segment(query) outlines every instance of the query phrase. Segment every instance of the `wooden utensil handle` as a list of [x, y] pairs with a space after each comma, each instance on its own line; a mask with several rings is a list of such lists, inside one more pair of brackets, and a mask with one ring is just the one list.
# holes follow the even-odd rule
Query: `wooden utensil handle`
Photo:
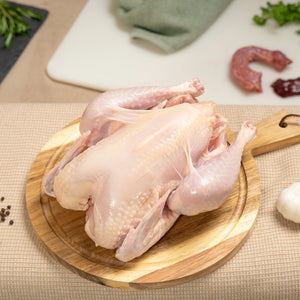
[[285, 147], [295, 144], [300, 142], [300, 126], [294, 118], [288, 118], [286, 121], [287, 126], [282, 128], [279, 124], [282, 118], [289, 114], [285, 110], [281, 110], [256, 124], [257, 128], [257, 133], [256, 138], [247, 146], [250, 148], [253, 155], [254, 156], [279, 149]]
[[[245, 151], [250, 150], [253, 156], [254, 156], [269, 152], [298, 143], [300, 142], [300, 126], [294, 118], [290, 117], [286, 120], [287, 127], [283, 127], [279, 126], [280, 120], [284, 117], [289, 114], [285, 110], [281, 110], [256, 124], [257, 128], [257, 132], [256, 137], [253, 141], [246, 146]], [[229, 143], [233, 140], [233, 136], [229, 133]]]

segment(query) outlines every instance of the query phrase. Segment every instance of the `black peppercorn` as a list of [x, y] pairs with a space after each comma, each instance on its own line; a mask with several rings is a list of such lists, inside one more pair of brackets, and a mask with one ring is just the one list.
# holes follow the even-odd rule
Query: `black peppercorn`
[[[12, 205], [7, 205], [7, 207], [6, 208], [2, 207], [0, 211], [0, 222], [5, 222], [6, 218], [10, 215], [11, 211], [10, 212], [11, 206]], [[0, 197], [0, 201], [4, 201], [6, 197], [2, 196]], [[15, 224], [14, 223], [13, 219], [12, 221], [11, 219], [8, 224], [11, 225]], [[0, 1], [1, 3], [1, 0]]]

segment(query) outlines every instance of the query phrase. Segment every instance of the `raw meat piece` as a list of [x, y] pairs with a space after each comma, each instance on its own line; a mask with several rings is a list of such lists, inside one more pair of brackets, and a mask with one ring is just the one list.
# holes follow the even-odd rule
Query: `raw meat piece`
[[273, 66], [277, 71], [282, 71], [289, 64], [293, 62], [288, 58], [280, 51], [271, 51], [263, 48], [252, 46], [239, 48], [233, 55], [230, 67], [231, 74], [234, 80], [243, 88], [250, 91], [262, 92], [261, 81], [262, 73], [253, 70], [247, 65], [251, 62], [256, 61], [260, 61], [265, 62]]

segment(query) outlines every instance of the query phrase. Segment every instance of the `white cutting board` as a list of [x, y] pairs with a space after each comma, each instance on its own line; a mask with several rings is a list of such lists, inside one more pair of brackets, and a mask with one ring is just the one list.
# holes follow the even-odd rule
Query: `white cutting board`
[[[264, 27], [256, 26], [252, 20], [253, 15], [260, 13], [260, 7], [266, 4], [266, 0], [234, 0], [212, 26], [192, 44], [173, 54], [166, 54], [143, 41], [130, 39], [130, 28], [117, 18], [115, 1], [109, 0], [89, 0], [48, 64], [47, 71], [50, 77], [59, 81], [99, 90], [104, 90], [125, 87], [160, 85], [173, 85], [196, 77], [200, 78], [206, 89], [205, 94], [201, 96], [199, 100], [211, 100], [219, 104], [265, 104], [273, 105], [300, 104], [300, 96], [291, 97], [287, 99], [280, 98], [273, 91], [270, 84], [279, 78], [286, 79], [300, 77], [300, 36], [295, 33], [299, 26], [293, 24], [278, 28], [275, 22], [269, 21]], [[261, 63], [252, 63], [251, 68], [263, 72], [262, 82], [263, 93], [245, 92], [232, 81], [229, 74], [229, 66], [232, 55], [237, 49], [249, 45], [253, 45], [273, 50], [280, 50], [294, 61], [287, 69], [279, 73], [269, 66]]]

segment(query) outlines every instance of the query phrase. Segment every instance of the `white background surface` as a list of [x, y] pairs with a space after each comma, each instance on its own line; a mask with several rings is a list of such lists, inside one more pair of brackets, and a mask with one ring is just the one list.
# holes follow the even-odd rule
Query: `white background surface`
[[[161, 85], [174, 85], [198, 76], [204, 85], [206, 90], [199, 100], [211, 100], [219, 104], [227, 104], [300, 105], [300, 96], [282, 98], [276, 95], [270, 86], [277, 78], [288, 79], [300, 77], [300, 36], [295, 33], [300, 25], [290, 24], [280, 28], [273, 20], [268, 21], [264, 27], [256, 26], [252, 20], [253, 15], [260, 14], [260, 6], [266, 6], [266, 1], [258, 0], [234, 0], [212, 26], [192, 44], [173, 54], [166, 54], [143, 41], [130, 39], [130, 28], [118, 20], [116, 13], [116, 7], [113, 0], [89, 0], [67, 35], [51, 59], [47, 67], [48, 75], [56, 80], [99, 90], [104, 90], [123, 87]], [[251, 68], [263, 72], [262, 81], [263, 93], [245, 92], [230, 79], [229, 66], [232, 55], [238, 48], [251, 45], [257, 46], [273, 50], [280, 50], [294, 62], [280, 73], [274, 70], [271, 66], [256, 62], [251, 64]], [[282, 1], [286, 3], [291, 1]]]

